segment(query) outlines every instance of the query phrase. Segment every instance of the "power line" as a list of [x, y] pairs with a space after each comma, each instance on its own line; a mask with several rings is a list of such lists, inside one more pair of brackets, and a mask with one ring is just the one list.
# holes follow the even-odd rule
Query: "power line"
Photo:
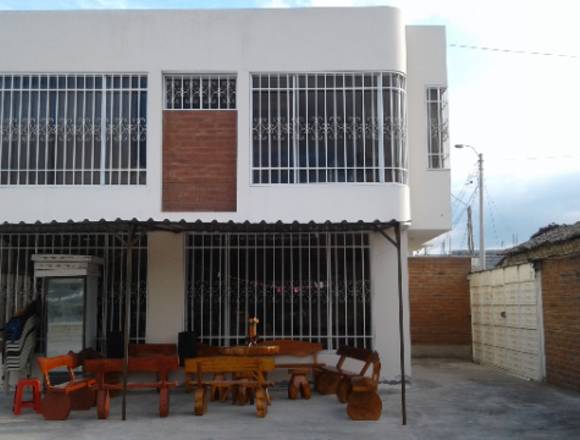
[[562, 58], [576, 59], [579, 57], [576, 55], [559, 53], [549, 52], [533, 51], [513, 49], [499, 48], [483, 46], [462, 44], [457, 44], [453, 43], [448, 45], [450, 47], [464, 49], [479, 50], [484, 51], [505, 53], [512, 54], [525, 55], [546, 56], [550, 56]]

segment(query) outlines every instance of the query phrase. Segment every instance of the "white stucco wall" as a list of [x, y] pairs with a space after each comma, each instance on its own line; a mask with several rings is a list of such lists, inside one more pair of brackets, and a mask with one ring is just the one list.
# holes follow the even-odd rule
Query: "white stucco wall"
[[[374, 342], [374, 348], [379, 352], [382, 366], [380, 379], [388, 381], [400, 381], [399, 333], [398, 284], [397, 257], [397, 249], [379, 233], [370, 234], [370, 253], [372, 301], [371, 305]], [[405, 360], [405, 376], [411, 376], [408, 283], [407, 244], [407, 232], [404, 228], [401, 232], [402, 246], [401, 252], [402, 258], [403, 295]], [[394, 239], [393, 230], [388, 234]]]
[[450, 169], [428, 169], [428, 127], [426, 97], [426, 88], [432, 86], [447, 86], [446, 45], [445, 27], [439, 26], [407, 26], [406, 31], [407, 61], [408, 82], [407, 87], [408, 111], [408, 131], [409, 171], [411, 192], [410, 196], [412, 225], [409, 231], [409, 238], [412, 248], [451, 229], [450, 182]]
[[183, 234], [177, 234], [169, 232], [149, 232], [148, 237], [148, 263], [147, 283], [148, 291], [147, 300], [146, 343], [177, 343], [177, 336], [179, 332], [183, 331], [185, 307], [185, 290], [184, 253]]
[[[397, 184], [327, 184], [250, 186], [250, 97], [249, 88], [250, 72], [259, 71], [406, 71], [405, 31], [398, 9], [386, 7], [372, 8], [319, 8], [280, 10], [170, 11], [0, 12], [0, 72], [142, 72], [148, 74], [148, 173], [146, 186], [120, 187], [0, 187], [0, 202], [4, 208], [0, 221], [19, 221], [116, 218], [161, 218], [194, 220], [275, 221], [410, 220], [409, 186]], [[238, 78], [238, 162], [237, 169], [238, 213], [161, 213], [162, 76], [163, 72], [234, 72]]]

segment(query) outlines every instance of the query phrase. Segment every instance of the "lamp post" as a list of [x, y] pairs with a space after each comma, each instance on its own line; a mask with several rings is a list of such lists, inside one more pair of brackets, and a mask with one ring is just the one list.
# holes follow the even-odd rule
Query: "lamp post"
[[484, 224], [483, 185], [483, 154], [478, 152], [473, 146], [464, 144], [456, 144], [454, 147], [460, 149], [465, 148], [469, 148], [477, 155], [478, 159], [478, 175], [479, 197], [479, 218], [480, 252], [480, 269], [485, 271], [486, 267], [486, 263], [485, 258], [486, 258], [484, 237]]

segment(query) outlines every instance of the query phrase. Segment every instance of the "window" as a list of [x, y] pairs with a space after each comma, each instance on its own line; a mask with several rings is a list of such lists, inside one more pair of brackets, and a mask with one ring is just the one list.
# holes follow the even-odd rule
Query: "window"
[[226, 74], [189, 74], [185, 75], [165, 75], [165, 110], [227, 110], [236, 109], [236, 80], [235, 76]]
[[147, 77], [142, 75], [52, 74], [30, 74], [26, 75], [0, 75], [0, 185], [67, 185], [146, 184], [146, 149]]
[[427, 90], [427, 106], [428, 128], [428, 158], [429, 168], [435, 169], [446, 168], [447, 166], [449, 142], [448, 131], [447, 87], [429, 87]]
[[372, 344], [369, 248], [367, 233], [243, 233], [237, 234], [193, 233], [188, 235], [186, 243], [186, 328], [196, 333], [202, 342], [212, 345], [228, 345], [245, 344], [248, 331], [248, 318], [255, 316], [260, 320], [258, 330], [260, 339], [288, 338], [322, 343], [329, 350], [345, 345], [370, 348]]
[[407, 183], [406, 136], [406, 108], [405, 76], [398, 73], [376, 72], [372, 73], [317, 73], [283, 74], [261, 73], [252, 75], [252, 183], [259, 184], [362, 182], [382, 183], [389, 182]]

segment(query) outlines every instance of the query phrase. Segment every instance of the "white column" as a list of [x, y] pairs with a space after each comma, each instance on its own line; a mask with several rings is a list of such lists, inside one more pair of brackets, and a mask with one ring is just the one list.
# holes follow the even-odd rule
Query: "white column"
[[[397, 251], [394, 245], [389, 242], [379, 233], [370, 233], [370, 249], [372, 309], [372, 327], [374, 339], [374, 349], [379, 352], [381, 363], [381, 380], [390, 381], [400, 381], [400, 375], [398, 293]], [[405, 362], [406, 376], [411, 377], [410, 360], [409, 302], [408, 294], [407, 231], [402, 229], [401, 234], [402, 246], [401, 250], [402, 262], [404, 323]], [[387, 233], [395, 240], [393, 231]]]
[[184, 235], [170, 232], [149, 232], [148, 237], [148, 284], [146, 338], [146, 343], [177, 343], [178, 333], [182, 331], [184, 326], [185, 298], [184, 247]]

